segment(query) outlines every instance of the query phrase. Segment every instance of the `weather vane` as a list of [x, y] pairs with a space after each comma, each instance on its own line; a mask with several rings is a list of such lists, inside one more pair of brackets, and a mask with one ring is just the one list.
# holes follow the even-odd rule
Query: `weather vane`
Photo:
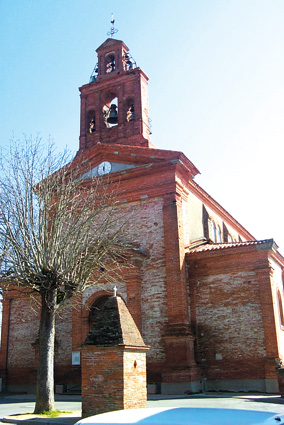
[[110, 35], [112, 39], [115, 33], [116, 34], [118, 31], [118, 29], [115, 29], [114, 25], [115, 21], [113, 13], [112, 12], [112, 17], [110, 22], [111, 22], [112, 25], [109, 32], [107, 34], [109, 37]]

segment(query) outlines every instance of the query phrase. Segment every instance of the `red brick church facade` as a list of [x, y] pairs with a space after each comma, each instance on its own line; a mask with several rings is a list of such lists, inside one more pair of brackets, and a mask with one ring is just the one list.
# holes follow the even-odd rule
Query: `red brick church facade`
[[[182, 152], [157, 149], [151, 144], [148, 113], [147, 76], [134, 62], [126, 45], [120, 40], [108, 39], [97, 49], [98, 65], [89, 83], [81, 87], [81, 112], [80, 145], [76, 160], [87, 161], [94, 174], [114, 183], [119, 182], [118, 199], [120, 203], [118, 221], [134, 211], [129, 224], [133, 238], [139, 249], [129, 260], [135, 265], [116, 282], [119, 295], [123, 298], [143, 337], [145, 343], [151, 347], [147, 354], [148, 384], [155, 384], [155, 390], [164, 393], [186, 393], [210, 390], [277, 392], [276, 359], [284, 358], [283, 273], [284, 259], [279, 253], [273, 240], [257, 240], [194, 181], [199, 171]], [[38, 312], [28, 297], [11, 292], [4, 293], [2, 333], [0, 352], [0, 376], [4, 389], [32, 391], [35, 382], [38, 348], [36, 341], [39, 327]], [[80, 297], [68, 303], [57, 319], [55, 366], [55, 383], [69, 389], [80, 386], [80, 349], [94, 320], [93, 312], [112, 291], [111, 285], [102, 284], [88, 289]]]

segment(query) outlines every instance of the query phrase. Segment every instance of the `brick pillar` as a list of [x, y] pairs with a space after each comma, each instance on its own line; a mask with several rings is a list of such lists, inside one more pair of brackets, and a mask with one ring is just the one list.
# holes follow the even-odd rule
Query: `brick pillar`
[[147, 407], [146, 367], [146, 351], [150, 348], [145, 345], [137, 327], [124, 302], [121, 298], [113, 296], [109, 298], [100, 312], [81, 349], [82, 387], [82, 416], [88, 416], [114, 410]]
[[176, 194], [171, 194], [164, 197], [163, 216], [164, 226], [166, 273], [167, 295], [168, 319], [168, 325], [164, 339], [166, 354], [166, 368], [163, 374], [163, 382], [169, 384], [177, 383], [181, 384], [199, 381], [199, 370], [194, 358], [194, 338], [191, 331], [189, 320], [189, 312], [185, 265], [185, 256], [182, 205], [180, 196]]
[[166, 274], [167, 292], [167, 301], [169, 326], [182, 323], [187, 324], [189, 323], [187, 295], [185, 271], [185, 255], [183, 229], [181, 198], [178, 195], [172, 194], [164, 196], [163, 217], [164, 227], [165, 249]]
[[130, 312], [140, 332], [142, 327], [141, 322], [141, 283], [140, 266], [141, 261], [136, 260], [136, 262], [133, 262], [135, 266], [131, 268], [131, 267], [127, 269], [126, 274], [127, 272], [127, 305]]
[[273, 270], [269, 265], [267, 260], [267, 264], [258, 267], [256, 271], [258, 278], [263, 322], [265, 342], [266, 354], [265, 364], [264, 365], [265, 379], [276, 379], [276, 365], [275, 360], [279, 357], [277, 339], [275, 320], [274, 315], [273, 298], [271, 282]]

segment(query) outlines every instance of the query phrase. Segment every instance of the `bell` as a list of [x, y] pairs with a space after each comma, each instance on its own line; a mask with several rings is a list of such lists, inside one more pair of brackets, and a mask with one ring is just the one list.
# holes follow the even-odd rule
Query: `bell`
[[107, 119], [107, 122], [111, 124], [116, 124], [118, 123], [118, 119], [117, 106], [115, 104], [111, 104], [109, 112], [109, 115]]

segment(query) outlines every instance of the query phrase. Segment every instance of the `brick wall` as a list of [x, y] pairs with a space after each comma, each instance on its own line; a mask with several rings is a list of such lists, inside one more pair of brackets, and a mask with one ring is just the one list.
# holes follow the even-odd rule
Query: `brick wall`
[[139, 350], [134, 350], [128, 349], [124, 351], [124, 368], [123, 372], [124, 386], [124, 409], [135, 408], [142, 408], [147, 406], [147, 399], [146, 366], [146, 355], [145, 351], [140, 353]]
[[[240, 272], [235, 274], [223, 274], [207, 278], [196, 284], [196, 297], [198, 324], [199, 355], [203, 364], [208, 364], [207, 371], [207, 377], [220, 377], [235, 378], [235, 372], [247, 376], [247, 368], [241, 367], [239, 361], [245, 359], [250, 361], [248, 367], [252, 367], [258, 359], [262, 359], [266, 355], [260, 303], [258, 293], [258, 284], [255, 275], [251, 273]], [[233, 368], [224, 369], [223, 363], [228, 361], [237, 363]], [[211, 369], [214, 364], [214, 370]]]
[[[167, 321], [167, 300], [166, 281], [165, 258], [164, 230], [163, 223], [163, 198], [155, 198], [142, 201], [121, 205], [120, 212], [116, 217], [116, 224], [119, 225], [124, 221], [126, 216], [130, 216], [128, 224], [131, 241], [138, 243], [141, 247], [149, 252], [149, 258], [146, 258], [141, 264], [140, 274], [141, 284], [139, 290], [141, 298], [140, 306], [141, 310], [141, 326], [140, 330], [145, 343], [152, 346], [147, 354], [148, 360], [159, 361], [163, 361], [165, 357], [161, 341]], [[118, 291], [126, 301], [130, 312], [134, 318], [138, 315], [135, 309], [135, 305], [131, 303], [130, 299], [140, 295], [137, 293], [133, 293], [128, 282], [129, 272], [126, 271], [126, 276], [122, 275], [123, 283], [117, 282]], [[95, 287], [92, 291], [96, 291]], [[125, 295], [125, 288], [127, 292]]]
[[[277, 355], [277, 349], [272, 301], [268, 259], [266, 253], [256, 252], [236, 252], [232, 249], [231, 253], [206, 253], [199, 259], [191, 257], [189, 272], [189, 282], [191, 293], [192, 317], [197, 339], [197, 351], [198, 361], [202, 368], [204, 377], [210, 380], [240, 380], [244, 379], [257, 380], [263, 380], [276, 377], [274, 359]], [[262, 282], [259, 275], [259, 270], [266, 270]], [[265, 327], [269, 316], [272, 321], [267, 331]]]
[[145, 352], [128, 349], [119, 346], [109, 347], [101, 347], [90, 346], [82, 350], [82, 416], [88, 416], [114, 410], [146, 407], [147, 403], [146, 378], [146, 356]]
[[[11, 391], [19, 389], [30, 391], [34, 389], [36, 381], [38, 354], [39, 344], [38, 346], [39, 317], [40, 307], [38, 303], [38, 299], [35, 295], [31, 298], [17, 295], [13, 298], [9, 299], [5, 299], [5, 329], [3, 329], [3, 339], [0, 351], [1, 357], [1, 376], [4, 380], [6, 385], [6, 378]], [[78, 374], [73, 379], [73, 372], [76, 368], [72, 366], [72, 305], [69, 300], [58, 314], [56, 318], [55, 364], [55, 383], [77, 383], [80, 378]], [[4, 371], [7, 361], [8, 367], [8, 375]], [[7, 324], [10, 317], [10, 325], [8, 330]], [[8, 305], [10, 311], [6, 311]], [[9, 343], [7, 352], [7, 342]]]
[[[82, 350], [81, 355], [82, 366], [81, 385], [83, 402], [82, 405], [82, 415], [87, 416], [100, 413], [107, 411], [117, 410], [123, 408], [123, 351], [109, 348], [105, 350], [96, 348], [92, 346]], [[106, 400], [107, 402], [107, 410], [103, 407], [106, 406]]]

